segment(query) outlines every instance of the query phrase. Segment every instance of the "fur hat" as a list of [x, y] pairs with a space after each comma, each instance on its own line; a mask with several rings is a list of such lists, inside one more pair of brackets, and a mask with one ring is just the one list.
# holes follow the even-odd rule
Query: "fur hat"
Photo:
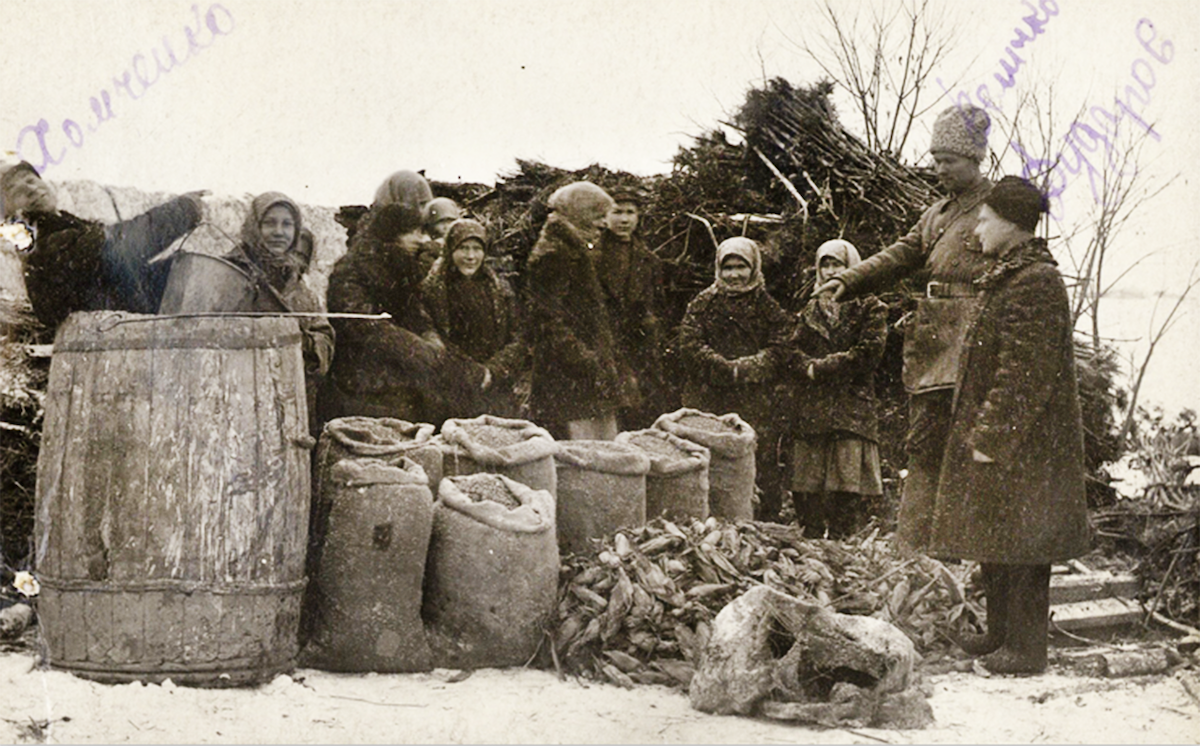
[[577, 227], [584, 227], [605, 215], [615, 202], [604, 189], [590, 182], [579, 181], [571, 183], [556, 190], [548, 200], [548, 206], [555, 212], [563, 216], [568, 222]]
[[407, 170], [401, 170], [390, 175], [378, 188], [375, 194], [372, 207], [380, 207], [391, 204], [403, 204], [421, 210], [433, 197], [431, 189], [427, 181], [421, 174]]
[[981, 108], [971, 105], [961, 106], [952, 106], [942, 111], [934, 122], [931, 139], [930, 152], [935, 154], [939, 152], [955, 154], [981, 163], [987, 156], [987, 135], [991, 124], [989, 115]]
[[1027, 180], [1016, 176], [1004, 176], [991, 190], [983, 202], [1004, 219], [1031, 233], [1036, 230], [1041, 214], [1048, 211], [1048, 199], [1037, 187]]

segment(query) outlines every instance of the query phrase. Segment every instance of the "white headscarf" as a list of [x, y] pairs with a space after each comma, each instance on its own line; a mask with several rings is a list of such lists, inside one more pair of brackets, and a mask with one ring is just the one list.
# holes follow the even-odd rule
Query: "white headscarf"
[[[741, 237], [735, 237], [724, 240], [717, 248], [715, 263], [715, 279], [714, 286], [720, 293], [732, 295], [740, 295], [756, 289], [764, 285], [764, 279], [761, 267], [761, 252], [757, 243], [749, 238]], [[721, 278], [721, 267], [724, 260], [731, 256], [737, 256], [747, 262], [751, 268], [751, 276], [749, 281], [745, 286], [732, 287]]]

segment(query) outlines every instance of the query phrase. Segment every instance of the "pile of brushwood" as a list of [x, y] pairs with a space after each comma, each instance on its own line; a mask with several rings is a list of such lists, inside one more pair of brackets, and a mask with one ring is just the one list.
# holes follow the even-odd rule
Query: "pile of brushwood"
[[682, 525], [658, 518], [644, 526], [621, 531], [601, 541], [597, 552], [564, 557], [560, 580], [559, 603], [550, 634], [550, 661], [560, 672], [608, 681], [624, 686], [652, 684], [686, 687], [709, 637], [713, 619], [724, 606], [754, 586], [763, 585], [843, 613], [872, 616], [891, 622], [908, 635], [922, 654], [945, 652], [950, 645], [949, 631], [972, 625], [981, 617], [978, 599], [967, 594], [969, 564], [947, 565], [923, 556], [901, 556], [890, 537], [882, 537], [878, 527], [842, 541], [806, 538], [798, 527], [752, 522], [729, 523], [711, 518]]
[[0, 543], [0, 563], [26, 570], [31, 563], [36, 468], [43, 412], [43, 403], [49, 368], [49, 358], [31, 356], [29, 345], [45, 340], [40, 326], [25, 306], [6, 298], [0, 300], [0, 378]]
[[1142, 601], [1150, 615], [1159, 614], [1171, 620], [1200, 628], [1200, 479], [1200, 433], [1195, 412], [1186, 409], [1172, 420], [1143, 410], [1132, 436], [1132, 462], [1145, 478], [1145, 485], [1136, 496], [1115, 499], [1093, 511], [1092, 515], [1100, 547], [1106, 554], [1126, 558], [1142, 582]]

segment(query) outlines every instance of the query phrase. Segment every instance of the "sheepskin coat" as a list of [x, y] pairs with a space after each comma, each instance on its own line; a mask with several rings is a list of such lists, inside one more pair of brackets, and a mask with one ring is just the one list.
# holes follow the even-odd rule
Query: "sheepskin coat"
[[530, 255], [527, 269], [532, 360], [531, 407], [535, 421], [561, 423], [613, 414], [620, 405], [618, 372], [614, 358], [614, 340], [603, 295], [588, 247], [571, 223], [557, 213], [551, 213]]
[[[933, 555], [1007, 564], [1045, 564], [1078, 556], [1090, 550], [1084, 484], [1082, 427], [1073, 354], [1073, 333], [1067, 291], [1043, 240], [1034, 239], [1011, 252], [975, 284], [982, 290], [979, 311], [968, 328], [965, 353], [959, 369], [954, 409], [927, 540], [922, 549]], [[994, 460], [984, 464], [972, 458], [975, 450]]]
[[51, 332], [73, 311], [115, 310], [146, 314], [157, 314], [171, 266], [170, 258], [151, 264], [147, 261], [198, 224], [203, 214], [202, 204], [192, 195], [184, 195], [156, 207], [137, 217], [109, 226], [64, 212], [35, 214], [37, 237], [24, 262], [24, 274], [27, 292], [35, 315]]

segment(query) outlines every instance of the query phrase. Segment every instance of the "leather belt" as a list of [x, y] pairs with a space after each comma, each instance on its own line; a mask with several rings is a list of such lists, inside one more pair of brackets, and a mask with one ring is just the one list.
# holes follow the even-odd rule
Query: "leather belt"
[[963, 298], [976, 297], [979, 293], [972, 283], [968, 282], [953, 282], [931, 281], [927, 284], [926, 291], [926, 298]]

